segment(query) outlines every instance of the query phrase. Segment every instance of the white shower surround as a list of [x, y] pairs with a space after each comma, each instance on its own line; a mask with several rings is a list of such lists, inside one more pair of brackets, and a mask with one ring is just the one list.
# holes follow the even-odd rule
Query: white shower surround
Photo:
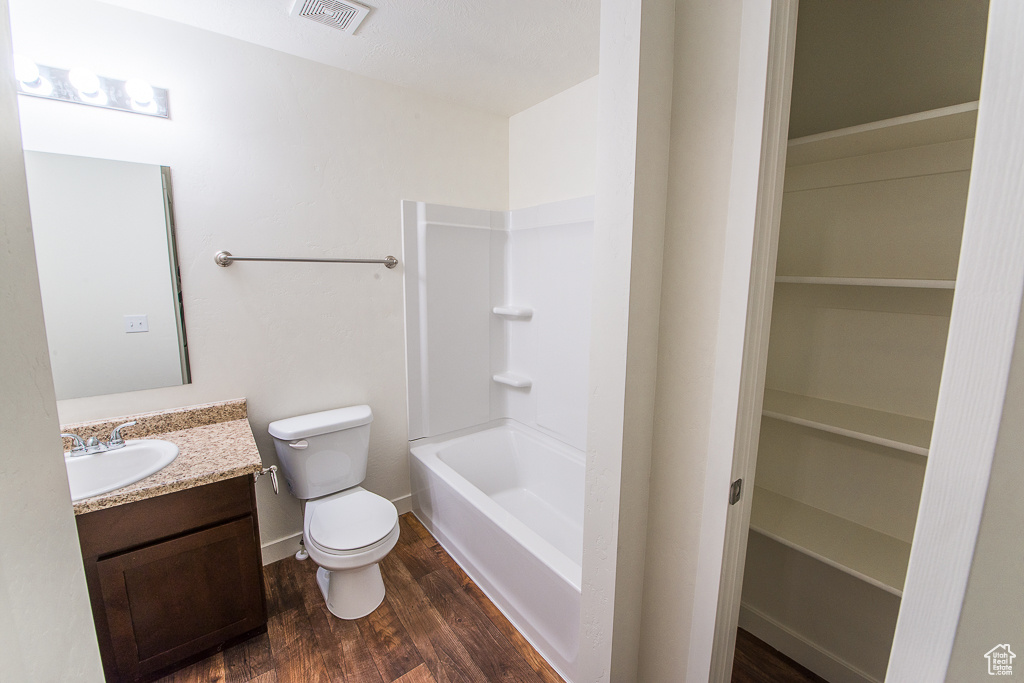
[[570, 682], [576, 677], [579, 640], [585, 453], [510, 420], [503, 420], [472, 430], [464, 430], [452, 436], [428, 438], [414, 442], [410, 450], [413, 509], [418, 518], [485, 593], [560, 674]]
[[[470, 209], [403, 201], [403, 237], [410, 439], [440, 435], [508, 417], [579, 449], [585, 448], [587, 423], [593, 211], [592, 196], [506, 212]], [[506, 373], [531, 380], [531, 388], [516, 388], [494, 381], [493, 376]], [[529, 308], [530, 317], [518, 318], [494, 314], [495, 307]]]
[[409, 425], [413, 511], [455, 559], [536, 648], [570, 682], [576, 676], [579, 638], [590, 332], [593, 199], [588, 197], [502, 213], [403, 201], [403, 244], [405, 275]]

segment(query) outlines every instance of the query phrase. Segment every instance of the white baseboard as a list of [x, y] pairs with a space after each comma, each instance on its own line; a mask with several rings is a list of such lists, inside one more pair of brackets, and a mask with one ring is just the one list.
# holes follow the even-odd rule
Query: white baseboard
[[302, 532], [300, 531], [291, 535], [268, 542], [262, 545], [262, 555], [264, 567], [265, 566], [293, 555], [299, 550], [300, 546], [299, 542], [302, 537]]
[[399, 515], [408, 513], [412, 511], [412, 504], [411, 493], [391, 501], [395, 506]]
[[739, 619], [739, 626], [753, 635], [820, 676], [832, 683], [881, 683], [880, 680], [862, 671], [781, 624], [765, 614], [745, 604], [741, 604]]
[[[262, 554], [264, 566], [286, 558], [295, 554], [300, 548], [299, 542], [302, 536], [302, 531], [271, 541], [262, 544]], [[392, 500], [399, 515], [405, 514], [412, 511], [411, 493], [399, 498]]]

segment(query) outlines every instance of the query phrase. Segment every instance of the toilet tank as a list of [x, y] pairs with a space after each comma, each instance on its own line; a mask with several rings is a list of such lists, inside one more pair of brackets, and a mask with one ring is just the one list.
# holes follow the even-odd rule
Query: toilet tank
[[274, 440], [281, 468], [293, 495], [301, 499], [319, 498], [357, 485], [365, 479], [372, 412], [369, 406], [361, 405], [287, 418], [270, 423], [268, 430]]

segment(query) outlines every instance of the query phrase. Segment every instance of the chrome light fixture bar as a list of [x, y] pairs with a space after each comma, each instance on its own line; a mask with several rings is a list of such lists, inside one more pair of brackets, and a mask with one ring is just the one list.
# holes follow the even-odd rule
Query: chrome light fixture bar
[[37, 64], [19, 54], [15, 58], [15, 73], [18, 92], [23, 95], [64, 101], [169, 119], [168, 93], [166, 89], [156, 88], [139, 79], [120, 80], [99, 76], [85, 69], [75, 68], [69, 70]]

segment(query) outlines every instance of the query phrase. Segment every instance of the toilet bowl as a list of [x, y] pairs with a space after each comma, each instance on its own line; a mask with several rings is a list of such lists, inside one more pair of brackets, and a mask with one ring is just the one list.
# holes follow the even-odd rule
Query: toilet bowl
[[372, 613], [383, 601], [385, 590], [378, 563], [394, 548], [399, 537], [398, 512], [390, 501], [357, 486], [336, 494], [307, 502], [304, 514], [304, 543], [309, 556], [318, 566], [317, 581], [330, 612], [342, 619], [357, 619]]
[[342, 619], [357, 619], [372, 613], [381, 603], [386, 592], [378, 564], [394, 548], [399, 536], [398, 511], [390, 501], [358, 486], [365, 478], [372, 412], [368, 406], [356, 406], [278, 420], [267, 427], [274, 440], [282, 471], [293, 494], [304, 501], [303, 540], [308, 555], [318, 565], [317, 580], [330, 613]]

